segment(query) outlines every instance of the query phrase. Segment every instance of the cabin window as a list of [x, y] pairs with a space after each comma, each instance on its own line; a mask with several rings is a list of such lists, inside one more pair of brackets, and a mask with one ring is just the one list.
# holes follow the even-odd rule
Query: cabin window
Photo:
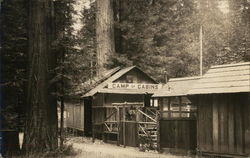
[[134, 81], [134, 76], [132, 75], [127, 75], [126, 78], [127, 83], [133, 83]]
[[166, 115], [168, 115], [167, 111], [169, 111], [169, 103], [167, 98], [159, 98], [158, 100], [158, 104], [161, 110], [162, 112], [163, 110], [162, 115], [162, 117], [169, 117]]
[[172, 97], [168, 98], [160, 98], [159, 101], [159, 105], [161, 109], [162, 118], [192, 118], [196, 117], [196, 107], [192, 105], [190, 101], [185, 97]]
[[167, 98], [164, 98], [162, 99], [163, 111], [168, 111], [169, 109], [168, 103], [169, 105], [169, 103]]
[[150, 99], [150, 107], [158, 107], [158, 99], [154, 98], [155, 99]]
[[158, 99], [154, 99], [154, 107], [158, 107]]

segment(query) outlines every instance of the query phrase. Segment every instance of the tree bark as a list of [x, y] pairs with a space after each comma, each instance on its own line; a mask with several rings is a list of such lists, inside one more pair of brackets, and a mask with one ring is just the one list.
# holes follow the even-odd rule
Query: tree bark
[[106, 69], [106, 65], [108, 62], [109, 57], [113, 55], [115, 52], [114, 32], [114, 17], [113, 4], [113, 0], [97, 0], [97, 4], [96, 23], [96, 30], [97, 50], [97, 64], [98, 68], [97, 75], [102, 75], [102, 74]]
[[52, 27], [52, 12], [53, 5], [50, 0], [29, 0], [29, 54], [28, 79], [27, 96], [26, 119], [23, 149], [26, 154], [47, 151], [51, 151], [56, 149], [58, 144], [57, 131], [57, 109], [55, 97], [52, 96], [50, 92], [52, 91], [53, 87], [49, 86], [49, 81], [52, 76], [51, 73], [54, 64], [53, 63], [54, 59], [52, 59], [53, 55], [51, 49], [51, 44], [53, 36]]

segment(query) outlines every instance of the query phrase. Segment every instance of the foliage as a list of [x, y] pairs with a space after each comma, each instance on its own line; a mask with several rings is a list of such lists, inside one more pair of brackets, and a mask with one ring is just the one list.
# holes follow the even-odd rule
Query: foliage
[[[117, 55], [112, 56], [108, 64], [107, 62], [109, 68], [120, 66], [124, 66], [137, 65], [156, 78], [160, 81], [164, 81], [163, 74], [166, 70], [170, 76], [175, 77], [194, 74], [197, 69], [195, 66], [191, 65], [191, 61], [197, 61], [196, 56], [186, 50], [186, 46], [189, 44], [187, 39], [194, 39], [193, 34], [188, 31], [190, 25], [188, 25], [191, 20], [190, 17], [194, 12], [194, 5], [192, 1], [174, 1], [158, 0], [153, 3], [149, 3], [152, 1], [129, 1], [115, 1], [115, 12], [116, 16], [115, 29], [115, 38]], [[92, 38], [95, 33], [93, 28], [90, 34], [87, 34], [86, 38]], [[89, 23], [84, 23], [85, 25], [83, 29], [93, 25], [95, 23], [87, 22]], [[95, 43], [90, 43], [86, 45], [91, 44], [91, 48], [95, 48]], [[92, 11], [96, 8], [92, 7], [88, 10]], [[84, 14], [86, 19], [90, 14]], [[88, 47], [86, 52], [89, 52]]]
[[61, 98], [59, 97], [65, 96], [71, 93], [73, 87], [72, 84], [75, 83], [75, 76], [79, 73], [75, 71], [79, 70], [79, 68], [75, 68], [74, 66], [76, 62], [74, 58], [71, 57], [78, 53], [78, 49], [76, 48], [75, 47], [77, 41], [75, 35], [72, 33], [74, 32], [73, 23], [75, 22], [73, 19], [73, 15], [76, 14], [74, 8], [75, 0], [67, 0], [63, 1], [59, 0], [55, 0], [55, 28], [56, 26], [55, 32], [54, 53], [58, 54], [57, 55], [57, 65], [56, 70], [55, 70], [57, 74], [55, 78], [54, 79], [57, 84], [57, 90], [56, 94], [59, 99]]
[[[28, 52], [28, 4], [29, 4], [27, 0], [5, 0], [1, 2], [1, 88], [3, 91], [1, 101], [1, 128], [21, 130], [19, 128], [24, 126], [25, 114], [24, 110], [26, 109], [26, 89], [27, 77], [26, 70], [27, 72]], [[62, 95], [61, 80], [62, 76], [68, 79], [62, 70], [66, 72], [67, 66], [63, 56], [70, 52], [74, 52], [74, 37], [72, 34], [73, 30], [72, 26], [72, 15], [74, 12], [73, 6], [74, 0], [58, 0], [54, 1], [54, 10], [52, 11], [55, 16], [52, 22], [53, 33], [52, 38], [53, 55], [56, 59], [54, 65], [58, 66], [49, 73], [57, 75], [49, 83], [53, 84], [57, 82], [58, 86], [54, 94], [60, 97]]]
[[218, 1], [213, 1], [203, 0], [200, 7], [201, 10], [199, 14], [204, 29], [203, 33], [204, 33], [204, 63], [206, 71], [211, 65], [223, 64], [227, 64], [240, 62], [247, 61], [247, 55], [246, 57], [247, 52], [246, 43], [247, 36], [249, 36], [249, 30], [246, 25], [247, 21], [243, 19], [244, 15], [243, 12], [243, 8], [248, 7], [242, 4], [239, 6], [240, 1], [236, 1], [226, 0], [222, 1], [225, 5], [225, 6], [229, 5], [228, 12], [224, 12], [219, 8], [220, 2]]
[[23, 115], [22, 115], [25, 103], [25, 92], [24, 90], [26, 82], [27, 45], [27, 10], [26, 0], [13, 0], [9, 1], [5, 0], [1, 4], [1, 87], [3, 91], [2, 93], [3, 97], [1, 106], [1, 114], [3, 114], [4, 119], [3, 124], [4, 128], [19, 129], [19, 126], [23, 126]]
[[229, 17], [230, 22], [229, 33], [228, 47], [225, 53], [224, 58], [228, 57], [229, 58], [229, 62], [235, 62], [250, 61], [250, 18], [249, 20], [250, 14], [250, 1], [248, 0], [243, 0], [235, 1], [229, 0], [229, 6], [230, 10]]
[[[60, 157], [61, 158], [72, 157], [76, 156], [79, 152], [79, 151], [74, 150], [72, 144], [65, 144], [67, 145], [62, 145], [64, 146], [60, 149], [56, 149], [58, 150], [42, 153], [35, 153], [28, 155], [25, 156], [25, 158], [56, 158]], [[13, 156], [15, 157], [11, 156], [14, 158], [24, 158], [21, 156]]]
[[[198, 75], [199, 71], [199, 63], [200, 41], [199, 36], [200, 26], [203, 26], [203, 72], [207, 71], [211, 65], [233, 63], [245, 61], [249, 61], [249, 38], [249, 1], [245, 0], [238, 1], [230, 0], [217, 1], [211, 0], [159, 0], [151, 1], [129, 0], [126, 1], [116, 0], [114, 4], [115, 20], [115, 29], [116, 55], [112, 56], [107, 64], [109, 68], [120, 66], [138, 65], [149, 74], [160, 81], [164, 81], [164, 73], [166, 73], [171, 77], [180, 77]], [[95, 35], [95, 31], [93, 27], [95, 23], [94, 19], [88, 18], [94, 15], [95, 7], [90, 7], [89, 13], [83, 12], [84, 18], [90, 20], [87, 22], [83, 20], [84, 25], [83, 30], [89, 27], [88, 32], [84, 38], [94, 40]], [[95, 43], [86, 41], [82, 43], [89, 46], [84, 48], [85, 52], [92, 52], [94, 54]], [[224, 13], [220, 8], [222, 3], [229, 4], [229, 13]]]
[[92, 1], [89, 8], [84, 7], [81, 13], [82, 16], [81, 21], [83, 25], [82, 29], [78, 32], [78, 44], [80, 49], [79, 53], [74, 56], [71, 57], [75, 59], [76, 62], [75, 65], [76, 70], [78, 74], [78, 82], [79, 84], [84, 82], [88, 80], [89, 79], [93, 79], [96, 74], [96, 40], [95, 29], [96, 21], [95, 17], [96, 3]]

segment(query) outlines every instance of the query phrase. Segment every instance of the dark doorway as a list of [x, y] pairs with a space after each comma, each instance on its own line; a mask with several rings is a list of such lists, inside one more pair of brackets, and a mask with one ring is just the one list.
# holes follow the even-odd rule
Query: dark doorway
[[84, 105], [84, 130], [85, 136], [92, 136], [92, 107], [91, 109], [92, 103], [92, 98], [90, 97], [86, 98], [83, 99]]

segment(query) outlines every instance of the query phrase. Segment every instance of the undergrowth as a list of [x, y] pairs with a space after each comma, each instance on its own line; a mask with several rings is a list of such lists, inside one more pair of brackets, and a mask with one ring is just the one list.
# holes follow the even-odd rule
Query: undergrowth
[[[10, 156], [13, 158], [60, 158], [73, 157], [77, 155], [80, 151], [73, 149], [73, 145], [71, 144], [64, 144], [62, 148], [58, 148], [58, 149], [54, 151], [50, 151], [42, 153], [34, 153], [26, 155], [14, 156]], [[7, 158], [9, 156], [5, 157]]]

